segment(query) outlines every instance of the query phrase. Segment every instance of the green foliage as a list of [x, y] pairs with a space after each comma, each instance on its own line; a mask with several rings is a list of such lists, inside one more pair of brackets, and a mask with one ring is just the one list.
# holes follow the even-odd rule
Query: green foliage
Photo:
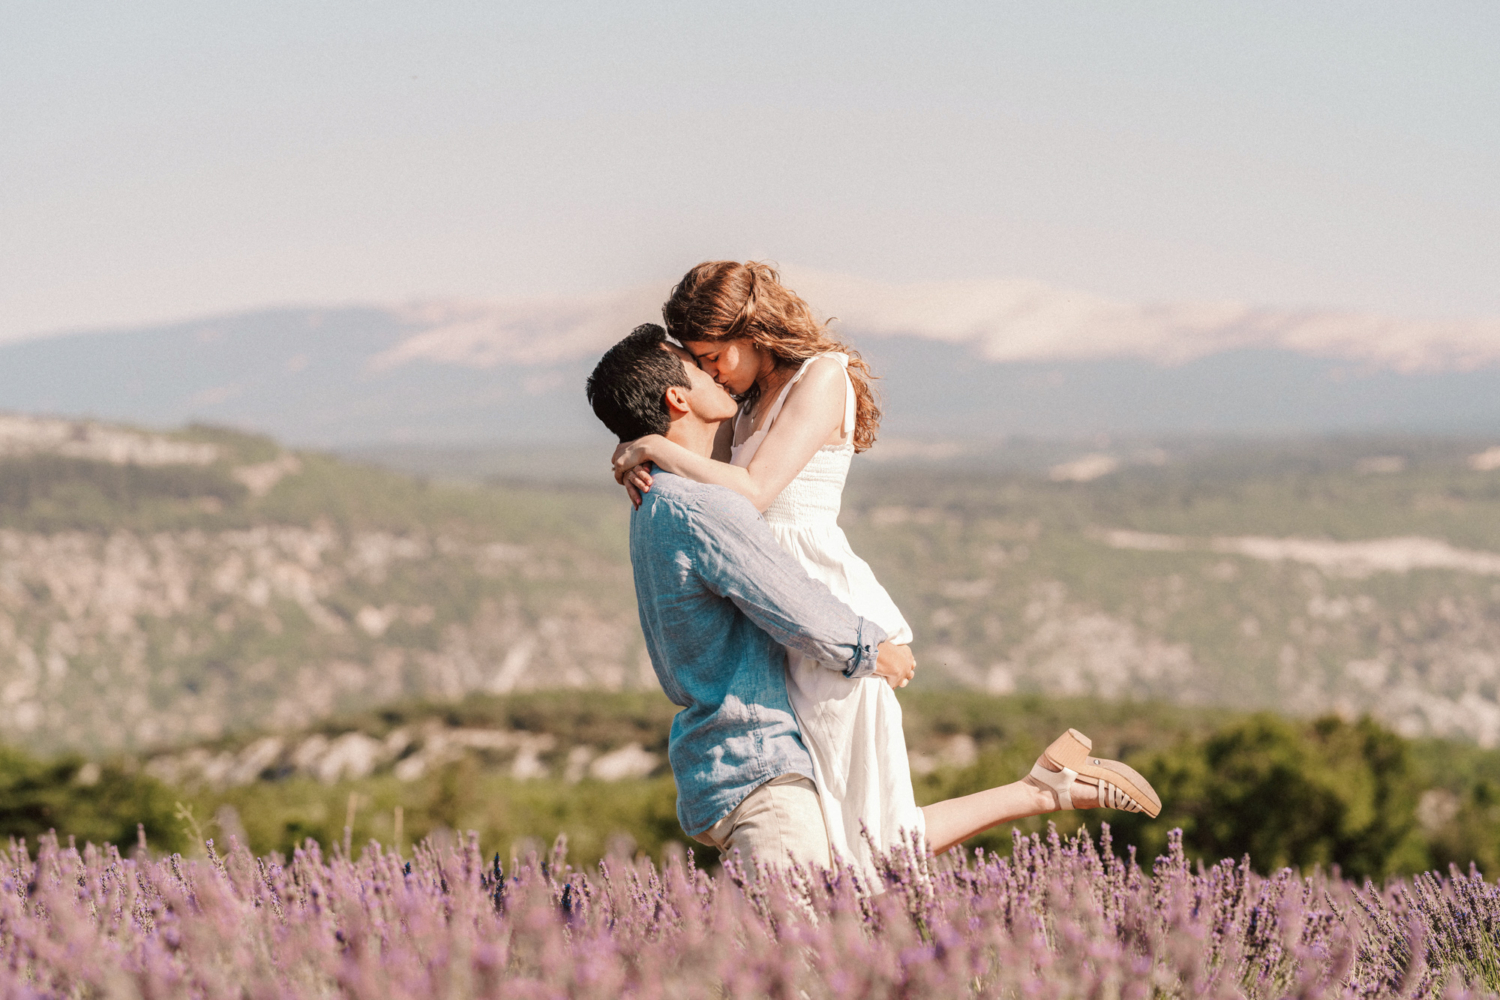
[[174, 793], [157, 781], [113, 764], [89, 764], [74, 755], [45, 761], [12, 749], [0, 748], [0, 836], [35, 838], [52, 830], [83, 842], [112, 843], [126, 850], [138, 843], [138, 823], [144, 828], [151, 849], [177, 850], [188, 840], [174, 814]]
[[1057, 698], [1031, 694], [1006, 696], [947, 691], [925, 691], [909, 687], [898, 692], [908, 745], [923, 749], [946, 738], [962, 735], [974, 739], [982, 751], [1011, 746], [1026, 758], [1026, 771], [1042, 749], [1064, 730], [1072, 726], [1088, 732], [1099, 752], [1118, 759], [1168, 747], [1186, 736], [1207, 734], [1239, 716], [1227, 709], [1176, 706], [1161, 702], [1112, 701], [1095, 698]]
[[276, 459], [282, 452], [281, 446], [271, 437], [242, 430], [194, 422], [182, 430], [169, 435], [174, 438], [197, 443], [211, 444], [219, 448], [222, 460], [236, 465], [260, 463]]
[[1500, 785], [1481, 779], [1465, 790], [1466, 794], [1448, 799], [1451, 815], [1432, 834], [1429, 850], [1435, 867], [1446, 868], [1451, 864], [1465, 870], [1470, 864], [1487, 873], [1500, 872]]
[[[1037, 757], [1054, 738], [1069, 727], [1079, 728], [1092, 738], [1096, 754], [1133, 761], [1183, 742], [1206, 736], [1238, 717], [1229, 710], [1179, 707], [1157, 702], [1108, 701], [1089, 698], [1046, 698], [1034, 695], [1000, 697], [953, 692], [917, 691], [907, 688], [900, 693], [908, 745], [917, 753], [940, 751], [945, 742], [961, 736], [973, 739], [977, 757], [971, 764], [940, 766], [926, 774], [914, 774], [914, 787], [919, 805], [966, 795], [1016, 780], [1028, 772]], [[1096, 825], [1105, 814], [1080, 813], [1036, 818], [995, 828], [966, 841], [966, 847], [1008, 854], [1013, 830], [1028, 833], [1044, 830], [1049, 819], [1070, 833], [1082, 824]], [[1121, 814], [1110, 813], [1107, 820], [1113, 824]]]
[[1348, 876], [1375, 878], [1427, 868], [1430, 860], [1415, 817], [1419, 788], [1406, 741], [1366, 718], [1352, 724], [1331, 716], [1300, 725], [1263, 713], [1230, 725], [1202, 739], [1185, 742], [1137, 763], [1165, 801], [1162, 816], [1153, 821], [1128, 814], [1112, 825], [1148, 857], [1165, 848], [1167, 830], [1181, 826], [1188, 854], [1210, 861], [1249, 855], [1259, 869], [1338, 865]]
[[5, 459], [0, 484], [0, 526], [42, 532], [77, 530], [112, 531], [126, 529], [145, 531], [218, 525], [232, 519], [244, 506], [249, 491], [233, 479], [225, 466], [170, 465], [157, 467], [115, 464], [47, 454]]
[[521, 781], [479, 768], [473, 760], [459, 760], [416, 782], [403, 783], [388, 775], [327, 786], [305, 779], [258, 783], [199, 799], [215, 816], [221, 840], [240, 824], [253, 850], [289, 852], [310, 837], [327, 846], [343, 842], [351, 795], [354, 799], [351, 841], [356, 847], [373, 839], [389, 844], [397, 841], [396, 809], [401, 808], [401, 844], [406, 847], [440, 831], [478, 831], [483, 851], [505, 854], [549, 846], [559, 834], [569, 838], [569, 857], [591, 863], [622, 846], [658, 857], [668, 842], [704, 849], [690, 842], [677, 823], [674, 785], [670, 776], [616, 782], [543, 780]]
[[[1331, 716], [1306, 723], [1265, 714], [1245, 716], [1222, 710], [1186, 709], [1155, 703], [1113, 703], [1084, 699], [1000, 698], [931, 694], [902, 696], [909, 744], [929, 747], [945, 735], [966, 734], [977, 740], [978, 759], [966, 767], [944, 767], [914, 780], [919, 802], [924, 804], [993, 787], [1023, 776], [1048, 742], [1069, 725], [1089, 733], [1099, 755], [1125, 760], [1151, 780], [1165, 802], [1159, 819], [1124, 813], [1083, 813], [1039, 818], [997, 828], [970, 840], [967, 846], [1007, 852], [1013, 828], [1029, 834], [1053, 820], [1064, 830], [1108, 821], [1121, 851], [1134, 844], [1145, 858], [1164, 851], [1170, 829], [1181, 827], [1189, 855], [1210, 862], [1249, 854], [1257, 869], [1338, 864], [1347, 876], [1375, 878], [1474, 861], [1483, 871], [1500, 872], [1500, 753], [1446, 740], [1407, 741], [1368, 719], [1350, 723]], [[1417, 803], [1428, 802], [1427, 813], [1447, 802], [1451, 815], [1423, 816]]]
[[[1376, 878], [1472, 861], [1491, 874], [1500, 869], [1500, 752], [1438, 740], [1407, 741], [1371, 722], [1326, 718], [1309, 722], [1149, 703], [902, 692], [905, 726], [915, 759], [939, 762], [913, 779], [922, 804], [1008, 783], [1026, 774], [1037, 755], [1062, 730], [1073, 725], [1092, 736], [1097, 754], [1125, 760], [1146, 774], [1162, 795], [1166, 808], [1158, 820], [1117, 812], [1083, 812], [1041, 817], [987, 831], [965, 845], [1008, 853], [1013, 829], [1034, 832], [1053, 820], [1065, 832], [1109, 822], [1117, 851], [1135, 846], [1144, 858], [1162, 851], [1169, 829], [1181, 827], [1188, 853], [1207, 862], [1249, 854], [1256, 869], [1339, 865], [1347, 876]], [[342, 842], [350, 816], [352, 843], [397, 841], [408, 845], [441, 830], [477, 830], [485, 851], [522, 852], [566, 834], [574, 857], [590, 862], [625, 844], [657, 856], [668, 843], [691, 844], [676, 823], [674, 785], [664, 764], [648, 779], [565, 781], [568, 752], [579, 745], [605, 750], [633, 743], [662, 754], [674, 708], [659, 692], [549, 692], [473, 697], [454, 703], [408, 703], [333, 720], [317, 729], [326, 737], [355, 730], [382, 739], [400, 727], [517, 730], [555, 738], [541, 760], [550, 777], [514, 779], [507, 758], [472, 753], [436, 767], [416, 781], [401, 781], [387, 768], [365, 778], [326, 785], [298, 774], [222, 790], [172, 790], [119, 764], [99, 768], [92, 784], [81, 783], [78, 757], [45, 762], [10, 751], [0, 753], [0, 835], [35, 836], [51, 828], [86, 839], [133, 845], [136, 822], [144, 822], [153, 848], [180, 849], [193, 822], [221, 842], [234, 833], [258, 852], [288, 851], [310, 837], [329, 847]], [[944, 758], [957, 741], [974, 757], [963, 764]], [[210, 752], [235, 751], [249, 736], [206, 746]]]
[[669, 726], [678, 709], [659, 689], [640, 691], [541, 690], [504, 695], [474, 694], [456, 702], [415, 701], [337, 717], [317, 728], [328, 736], [355, 730], [382, 738], [395, 728], [436, 719], [450, 727], [514, 730], [555, 736], [564, 755], [567, 747], [586, 743], [606, 750], [637, 742], [645, 749], [665, 753]]
[[603, 489], [545, 489], [430, 482], [316, 453], [300, 453], [302, 472], [284, 478], [256, 507], [256, 517], [271, 523], [305, 525], [328, 523], [346, 530], [435, 531], [468, 541], [555, 542], [586, 545], [611, 559], [627, 560], [625, 532], [629, 507], [623, 498]]

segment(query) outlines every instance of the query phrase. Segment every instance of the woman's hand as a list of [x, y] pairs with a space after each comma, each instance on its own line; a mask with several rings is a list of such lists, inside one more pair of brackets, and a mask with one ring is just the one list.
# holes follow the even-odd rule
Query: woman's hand
[[612, 457], [612, 467], [616, 481], [624, 485], [634, 508], [638, 509], [642, 501], [642, 494], [649, 491], [652, 484], [652, 477], [646, 463], [652, 459], [651, 448], [653, 440], [664, 440], [658, 435], [648, 435], [634, 441], [619, 443]]
[[634, 507], [638, 510], [642, 501], [642, 494], [649, 491], [653, 481], [647, 465], [642, 464], [628, 470], [622, 481]]
[[875, 676], [882, 678], [893, 688], [900, 688], [906, 686], [914, 676], [916, 665], [909, 645], [892, 643], [888, 641], [878, 645]]
[[617, 483], [625, 484], [627, 475], [638, 466], [653, 460], [657, 457], [653, 450], [656, 445], [666, 440], [660, 435], [650, 434], [629, 442], [623, 442], [616, 447], [612, 459], [612, 466]]

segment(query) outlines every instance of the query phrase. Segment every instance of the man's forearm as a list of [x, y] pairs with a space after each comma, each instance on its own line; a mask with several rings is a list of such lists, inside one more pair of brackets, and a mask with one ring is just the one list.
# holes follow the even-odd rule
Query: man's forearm
[[820, 584], [816, 584], [831, 603], [837, 605], [843, 612], [844, 621], [827, 621], [827, 608], [811, 602], [800, 607], [807, 617], [797, 617], [799, 608], [784, 606], [769, 613], [768, 609], [753, 602], [745, 602], [736, 597], [730, 597], [753, 622], [782, 644], [852, 678], [866, 677], [874, 673], [879, 647], [888, 637], [884, 630], [873, 622], [855, 614]]
[[877, 647], [888, 638], [882, 628], [855, 613], [812, 576], [778, 544], [767, 525], [742, 498], [726, 494], [721, 501], [703, 505], [694, 524], [694, 562], [706, 585], [722, 597], [727, 597], [773, 640], [853, 679], [873, 674]]
[[714, 590], [733, 601], [755, 624], [781, 643], [851, 677], [865, 677], [874, 672], [878, 645], [889, 637], [879, 625], [854, 613], [822, 583], [812, 579], [797, 560], [779, 547], [766, 524], [757, 517], [736, 516], [732, 507], [721, 522], [707, 525], [699, 570]]
[[869, 676], [875, 672], [879, 646], [889, 637], [884, 630], [869, 619], [856, 615], [821, 584], [810, 580], [832, 604], [836, 605], [848, 620], [833, 622], [819, 616], [826, 614], [826, 605], [818, 602], [802, 606], [807, 617], [791, 617], [792, 628], [782, 631], [762, 619], [758, 610], [736, 602], [751, 620], [787, 647], [809, 656], [827, 668], [837, 670], [847, 677], [858, 678]]

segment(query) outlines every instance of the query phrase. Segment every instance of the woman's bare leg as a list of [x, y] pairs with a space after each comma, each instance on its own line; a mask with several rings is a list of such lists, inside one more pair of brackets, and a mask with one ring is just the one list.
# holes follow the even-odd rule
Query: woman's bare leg
[[[929, 848], [935, 853], [943, 853], [964, 840], [996, 825], [1059, 810], [1057, 794], [1028, 777], [1014, 782], [965, 796], [946, 800], [923, 807]], [[1095, 808], [1098, 804], [1098, 787], [1080, 782], [1074, 785], [1072, 796], [1074, 808]]]

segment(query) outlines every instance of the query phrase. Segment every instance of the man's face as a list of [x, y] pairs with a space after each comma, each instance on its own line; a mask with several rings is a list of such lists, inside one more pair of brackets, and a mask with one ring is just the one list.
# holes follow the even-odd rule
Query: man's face
[[738, 412], [738, 405], [728, 392], [707, 373], [698, 367], [692, 355], [683, 349], [670, 344], [664, 344], [663, 349], [668, 350], [682, 361], [685, 373], [692, 387], [689, 394], [689, 405], [694, 415], [705, 422], [716, 423], [732, 418]]

